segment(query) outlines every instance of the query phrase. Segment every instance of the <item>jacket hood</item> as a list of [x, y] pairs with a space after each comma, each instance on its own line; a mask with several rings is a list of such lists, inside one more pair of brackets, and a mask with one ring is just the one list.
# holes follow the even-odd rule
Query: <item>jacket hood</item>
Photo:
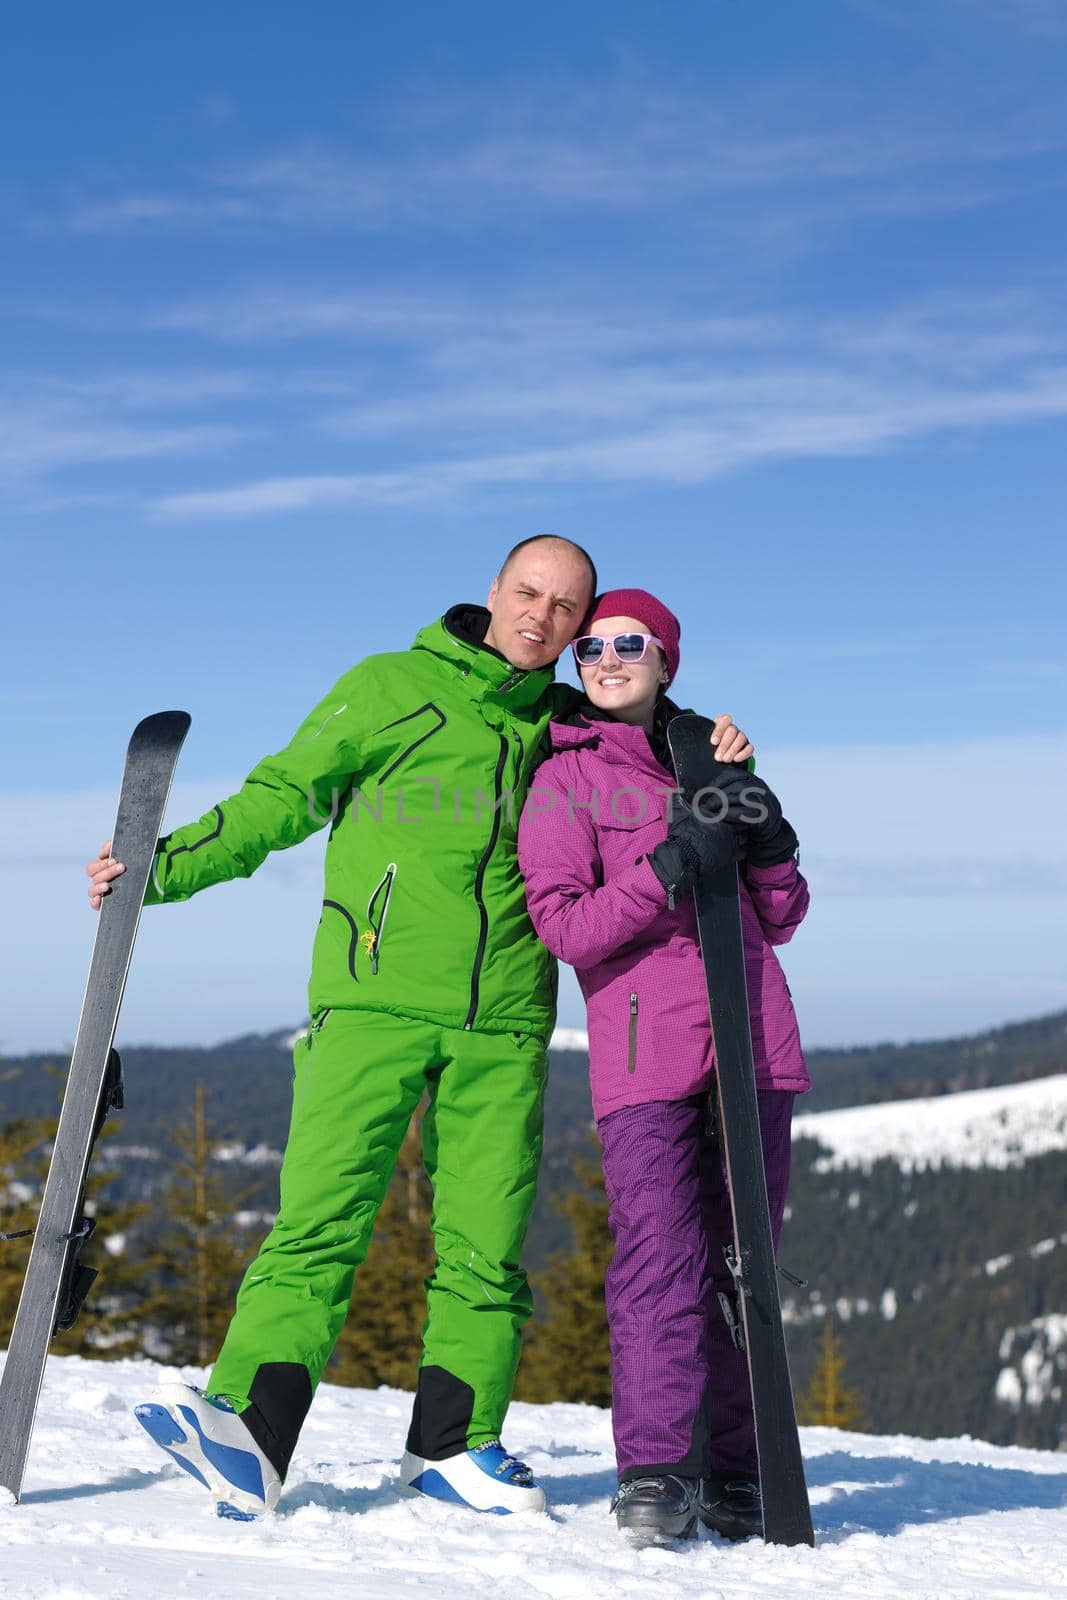
[[487, 608], [472, 604], [460, 604], [449, 609], [442, 617], [418, 631], [413, 648], [427, 650], [454, 666], [458, 674], [467, 681], [468, 689], [473, 699], [493, 698], [513, 708], [534, 706], [554, 682], [554, 664], [541, 669], [525, 670], [514, 666], [498, 651], [483, 642], [490, 618]]
[[681, 713], [681, 709], [665, 695], [656, 706], [652, 736], [648, 737], [641, 728], [622, 722], [596, 707], [585, 698], [552, 720], [548, 728], [553, 750], [596, 748], [601, 756], [609, 761], [630, 762], [651, 757], [670, 773], [671, 765], [666, 739], [666, 728], [671, 719]]
[[443, 626], [455, 638], [466, 644], [481, 648], [503, 660], [503, 656], [492, 647], [485, 644], [485, 637], [491, 616], [488, 608], [475, 604], [461, 603], [450, 608], [441, 619]]

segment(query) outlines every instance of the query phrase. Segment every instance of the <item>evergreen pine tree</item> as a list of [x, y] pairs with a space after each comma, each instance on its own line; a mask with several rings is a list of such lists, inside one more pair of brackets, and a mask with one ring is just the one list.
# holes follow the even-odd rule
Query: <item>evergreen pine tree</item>
[[36, 1166], [41, 1150], [54, 1132], [55, 1124], [47, 1119], [25, 1119], [0, 1128], [0, 1234], [23, 1234], [27, 1236], [0, 1239], [0, 1347], [7, 1348], [21, 1292], [32, 1240], [29, 1235], [35, 1226], [40, 1198]]
[[150, 1331], [144, 1336], [152, 1354], [178, 1365], [205, 1365], [214, 1359], [231, 1319], [237, 1286], [255, 1246], [233, 1215], [243, 1196], [230, 1194], [212, 1159], [215, 1140], [207, 1118], [203, 1083], [195, 1085], [191, 1115], [173, 1134], [179, 1155], [158, 1200], [164, 1216], [150, 1262], [155, 1292], [141, 1314]]
[[[85, 1213], [97, 1222], [96, 1232], [81, 1249], [80, 1262], [98, 1273], [73, 1328], [54, 1336], [51, 1347], [56, 1353], [111, 1358], [133, 1354], [138, 1347], [136, 1318], [130, 1313], [142, 1290], [141, 1278], [126, 1251], [127, 1237], [145, 1208], [139, 1204], [116, 1205], [107, 1196], [116, 1179], [116, 1171], [106, 1163], [106, 1140], [114, 1134], [115, 1126], [105, 1124], [98, 1138], [89, 1171], [84, 1200]], [[58, 1121], [57, 1117], [21, 1120], [0, 1131], [0, 1232], [26, 1233], [26, 1237], [0, 1241], [0, 1343], [8, 1343], [21, 1290], [48, 1172]], [[44, 1069], [63, 1084], [66, 1075], [53, 1066]]]
[[431, 1227], [432, 1191], [421, 1162], [421, 1116], [416, 1116], [406, 1133], [391, 1183], [378, 1215], [371, 1247], [356, 1275], [351, 1310], [327, 1370], [328, 1380], [347, 1385], [372, 1388], [382, 1384], [411, 1389], [414, 1385], [426, 1312], [424, 1282], [433, 1270], [434, 1254]]
[[[84, 1208], [96, 1223], [94, 1234], [81, 1251], [81, 1262], [98, 1273], [73, 1327], [55, 1335], [50, 1348], [59, 1355], [76, 1354], [91, 1358], [117, 1359], [138, 1353], [141, 1348], [141, 1306], [149, 1292], [138, 1250], [130, 1241], [148, 1206], [142, 1201], [118, 1203], [119, 1171], [109, 1160], [107, 1145], [119, 1132], [116, 1122], [106, 1123], [97, 1138], [87, 1179]], [[43, 1193], [46, 1162], [41, 1162], [41, 1188]]]
[[797, 1410], [798, 1420], [801, 1424], [850, 1429], [862, 1428], [864, 1420], [862, 1402], [857, 1391], [845, 1385], [842, 1380], [845, 1363], [840, 1343], [834, 1332], [832, 1317], [827, 1316], [819, 1344], [819, 1353], [810, 1385], [798, 1399]]
[[604, 1299], [604, 1278], [614, 1250], [608, 1227], [608, 1204], [598, 1156], [576, 1160], [573, 1170], [579, 1186], [556, 1203], [570, 1222], [573, 1243], [571, 1249], [553, 1256], [535, 1284], [538, 1300], [544, 1302], [544, 1310], [530, 1326], [518, 1375], [516, 1397], [541, 1402], [564, 1400], [607, 1406], [611, 1403], [610, 1351]]

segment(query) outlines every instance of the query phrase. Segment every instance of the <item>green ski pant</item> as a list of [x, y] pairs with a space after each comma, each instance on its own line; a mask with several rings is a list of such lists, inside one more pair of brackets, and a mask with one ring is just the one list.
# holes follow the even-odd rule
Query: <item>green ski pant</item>
[[446, 1028], [381, 1012], [353, 1009], [324, 1012], [295, 1047], [292, 1121], [280, 1174], [280, 1213], [238, 1290], [237, 1307], [207, 1389], [230, 1398], [283, 1478], [315, 1389], [352, 1304], [358, 1316], [360, 1288], [352, 1280], [366, 1254], [404, 1135], [424, 1091], [430, 1095], [423, 1126], [423, 1158], [434, 1189], [432, 1220], [437, 1262], [427, 1283], [427, 1316], [408, 1448], [436, 1460], [500, 1436], [519, 1358], [521, 1329], [532, 1310], [531, 1292], [518, 1260], [534, 1203], [540, 1155], [547, 1055], [539, 1039], [527, 1034], [494, 1034]]

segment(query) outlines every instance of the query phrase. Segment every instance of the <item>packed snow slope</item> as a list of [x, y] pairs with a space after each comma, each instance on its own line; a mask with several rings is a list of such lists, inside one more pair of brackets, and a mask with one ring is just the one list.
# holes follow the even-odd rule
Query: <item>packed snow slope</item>
[[310, 1413], [276, 1516], [252, 1526], [218, 1520], [209, 1496], [154, 1448], [133, 1419], [132, 1408], [157, 1382], [161, 1370], [143, 1362], [106, 1363], [50, 1358], [21, 1504], [0, 1503], [0, 1593], [8, 1600], [170, 1600], [170, 1596], [208, 1600], [336, 1600], [341, 1592], [369, 1600], [425, 1595], [440, 1600], [485, 1596], [493, 1600], [716, 1600], [796, 1600], [829, 1595], [846, 1600], [908, 1595], [936, 1600], [1048, 1600], [1067, 1595], [1067, 1455], [994, 1447], [966, 1439], [930, 1442], [806, 1428], [803, 1441], [817, 1537], [816, 1550], [727, 1544], [705, 1534], [693, 1545], [635, 1551], [620, 1537], [607, 1510], [613, 1479], [609, 1415], [578, 1405], [512, 1406], [505, 1441], [532, 1464], [551, 1498], [549, 1515], [526, 1519], [485, 1516], [403, 1495], [396, 1478], [410, 1398], [396, 1390], [362, 1391], [323, 1386]]

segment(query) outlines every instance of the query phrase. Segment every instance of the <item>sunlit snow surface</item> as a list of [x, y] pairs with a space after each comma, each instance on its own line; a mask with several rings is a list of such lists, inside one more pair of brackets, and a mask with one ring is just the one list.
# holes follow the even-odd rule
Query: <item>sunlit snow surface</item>
[[1000, 1448], [964, 1440], [930, 1442], [806, 1429], [803, 1440], [818, 1542], [816, 1550], [728, 1545], [705, 1535], [693, 1546], [635, 1552], [619, 1537], [607, 1508], [613, 1478], [608, 1415], [591, 1407], [514, 1405], [505, 1440], [534, 1467], [550, 1495], [551, 1515], [530, 1519], [488, 1517], [402, 1495], [395, 1478], [410, 1406], [406, 1394], [322, 1387], [309, 1417], [275, 1518], [252, 1526], [217, 1520], [207, 1494], [156, 1451], [132, 1417], [132, 1407], [158, 1380], [161, 1370], [143, 1362], [101, 1363], [51, 1358], [21, 1504], [0, 1503], [0, 1593], [12, 1600], [117, 1600], [187, 1596], [205, 1600], [336, 1600], [339, 1593], [370, 1600], [426, 1595], [441, 1600], [480, 1595], [499, 1600], [697, 1600], [796, 1600], [907, 1595], [948, 1600], [1067, 1596], [1067, 1455]]
[[794, 1117], [793, 1138], [813, 1137], [832, 1154], [816, 1163], [816, 1171], [851, 1166], [869, 1169], [873, 1162], [885, 1157], [897, 1161], [904, 1170], [945, 1167], [966, 1168], [1011, 1168], [1041, 1154], [1067, 1148], [1067, 1073], [1020, 1083], [926, 1099], [899, 1100]]

